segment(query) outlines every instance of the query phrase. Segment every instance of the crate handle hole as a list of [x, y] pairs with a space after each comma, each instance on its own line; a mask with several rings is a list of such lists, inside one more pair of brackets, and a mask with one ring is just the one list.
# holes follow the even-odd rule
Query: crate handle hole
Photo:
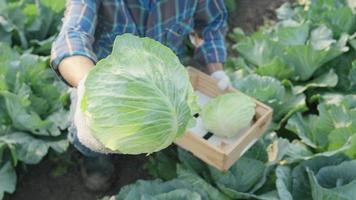
[[204, 139], [207, 140], [213, 136], [213, 133], [209, 132], [207, 133], [203, 136]]

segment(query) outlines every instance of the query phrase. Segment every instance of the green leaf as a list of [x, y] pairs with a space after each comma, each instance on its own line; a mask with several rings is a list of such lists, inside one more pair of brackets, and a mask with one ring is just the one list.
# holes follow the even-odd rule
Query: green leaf
[[4, 199], [3, 198], [5, 192], [9, 193], [13, 193], [15, 191], [16, 183], [16, 174], [14, 168], [12, 167], [10, 162], [6, 162], [4, 163], [0, 162], [0, 199]]
[[123, 200], [128, 199], [126, 200], [133, 199], [140, 199], [140, 196], [144, 194], [152, 194], [150, 195], [157, 194], [158, 194], [163, 190], [159, 187], [162, 182], [161, 180], [157, 179], [155, 180], [149, 181], [139, 180], [133, 184], [125, 186], [122, 188], [116, 198], [116, 199], [121, 200]]
[[236, 6], [237, 4], [235, 0], [224, 0], [224, 1], [226, 8], [227, 9], [229, 14], [233, 14], [236, 10]]
[[327, 166], [320, 169], [316, 174], [311, 170], [307, 170], [311, 186], [313, 199], [353, 199], [356, 194], [355, 190], [356, 184], [356, 171], [354, 170], [356, 166], [356, 161], [354, 160], [352, 161], [345, 161], [338, 165], [331, 166]]
[[305, 45], [299, 45], [287, 46], [285, 49], [285, 53], [284, 57], [287, 63], [293, 67], [297, 76], [293, 79], [303, 81], [307, 80], [312, 77], [313, 73], [323, 65], [327, 62], [335, 58], [345, 52], [348, 51], [348, 47], [346, 46], [346, 42], [348, 39], [348, 35], [343, 35], [338, 41], [334, 41], [332, 37], [329, 29], [324, 26], [320, 26], [313, 30], [311, 35], [310, 42]]
[[10, 33], [5, 30], [4, 29], [4, 28], [0, 26], [0, 42], [2, 43], [6, 43], [10, 45], [12, 44], [11, 33]]
[[276, 170], [276, 175], [277, 179], [276, 182], [276, 186], [280, 199], [287, 200], [293, 200], [293, 198], [291, 194], [292, 186], [292, 182], [291, 171], [290, 167], [286, 166], [278, 166]]
[[320, 24], [328, 26], [328, 28], [332, 29], [335, 37], [337, 38], [343, 33], [352, 33], [354, 30], [355, 16], [352, 11], [352, 10], [347, 4], [345, 0], [336, 1], [328, 0], [324, 0], [320, 1], [306, 1], [311, 3], [310, 6], [302, 8], [298, 7], [294, 9], [291, 13], [294, 13], [293, 17], [299, 21], [305, 21], [307, 20], [312, 22], [313, 24], [318, 25]]
[[275, 55], [281, 54], [281, 46], [279, 43], [272, 41], [268, 38], [270, 36], [265, 35], [261, 33], [262, 34], [256, 34], [256, 35], [245, 39], [235, 45], [234, 48], [249, 62], [256, 66], [262, 66], [271, 63], [276, 56]]
[[244, 32], [241, 28], [237, 27], [236, 27], [231, 31], [233, 32], [229, 34], [228, 37], [235, 42], [238, 42], [244, 39], [246, 36]]
[[32, 136], [28, 134], [20, 132], [16, 132], [5, 135], [2, 139], [6, 141], [5, 142], [14, 146], [15, 148], [16, 155], [19, 160], [28, 164], [36, 164], [40, 162], [43, 157], [47, 154], [49, 148], [51, 148], [59, 153], [61, 153], [65, 151], [69, 145], [67, 140], [65, 137], [53, 138], [45, 138], [39, 139]]
[[315, 126], [315, 122], [316, 116], [306, 116], [304, 119], [300, 113], [296, 113], [289, 119], [286, 128], [299, 136], [300, 139], [306, 144], [311, 147], [316, 148], [318, 147], [317, 141], [318, 141], [316, 137], [317, 135]]
[[255, 194], [240, 192], [237, 191], [226, 187], [222, 185], [221, 184], [220, 188], [226, 195], [232, 199], [250, 199], [267, 200], [278, 200], [278, 194], [275, 194], [273, 191], [269, 194], [255, 195]]
[[193, 171], [198, 174], [200, 174], [204, 177], [208, 177], [208, 169], [207, 165], [200, 160], [192, 154], [187, 151], [182, 149], [183, 148], [178, 148], [178, 157], [183, 166]]
[[286, 48], [286, 52], [285, 57], [287, 61], [294, 69], [297, 75], [294, 79], [304, 81], [309, 79], [317, 69], [327, 62], [339, 55], [343, 53], [343, 50], [333, 49], [328, 50], [330, 51], [321, 50], [317, 50], [313, 48], [310, 44], [306, 45], [300, 45], [290, 46]]
[[353, 124], [352, 126], [341, 128], [336, 129], [331, 132], [328, 138], [330, 142], [328, 149], [331, 150], [337, 150], [341, 148], [346, 144], [350, 144], [351, 145], [347, 150], [345, 153], [349, 156], [353, 158], [356, 158], [356, 124]]
[[212, 167], [209, 168], [211, 175], [213, 179], [218, 185], [222, 185], [228, 188], [241, 192], [247, 192], [263, 177], [265, 169], [265, 165], [263, 162], [256, 160], [242, 157], [226, 172], [222, 172]]
[[309, 24], [305, 23], [300, 25], [296, 26], [278, 27], [273, 35], [275, 41], [282, 44], [287, 46], [292, 45], [304, 45], [308, 39], [310, 28]]
[[283, 84], [286, 92], [283, 98], [280, 102], [278, 102], [271, 104], [271, 105], [274, 110], [273, 117], [274, 121], [275, 121], [280, 125], [288, 120], [290, 116], [297, 112], [302, 112], [307, 110], [308, 109], [306, 105], [305, 98], [306, 98], [304, 94], [297, 94], [293, 92], [293, 86], [290, 81], [282, 81]]
[[145, 165], [145, 167], [150, 175], [151, 175], [156, 178], [159, 178], [165, 180], [169, 180], [173, 179], [177, 177], [176, 171], [176, 167], [177, 157], [173, 151], [169, 151], [170, 149], [167, 150], [170, 152], [163, 151], [165, 152], [159, 152], [155, 153], [150, 156], [148, 161]]
[[[328, 68], [333, 68], [338, 77], [338, 83], [335, 89], [339, 92], [343, 92], [348, 93], [348, 91], [351, 91], [354, 84], [351, 76], [352, 72], [351, 72], [353, 68], [352, 63], [356, 56], [356, 51], [351, 50], [347, 52], [330, 61], [326, 66]], [[325, 73], [325, 69], [323, 69], [318, 72], [315, 72], [319, 74]]]
[[293, 140], [289, 145], [284, 159], [287, 160], [288, 163], [299, 162], [300, 160], [304, 160], [309, 159], [315, 156], [317, 156], [311, 152], [309, 148], [305, 144], [298, 140]]
[[266, 149], [267, 144], [266, 143], [263, 139], [258, 139], [260, 140], [256, 141], [254, 145], [252, 145], [252, 147], [248, 149], [246, 153], [243, 154], [243, 157], [257, 160], [261, 161], [265, 163], [269, 162], [268, 161], [268, 155]]
[[291, 144], [287, 139], [281, 138], [277, 138], [268, 146], [268, 150], [269, 162], [275, 163], [279, 162], [283, 162], [287, 161], [287, 163], [292, 163], [298, 161], [299, 161], [313, 155], [313, 153], [302, 143], [297, 140], [294, 140]]
[[319, 103], [323, 103], [327, 105], [346, 106], [347, 108], [352, 109], [356, 108], [356, 95], [345, 95], [344, 93], [340, 93], [331, 92], [327, 93], [324, 93], [319, 96], [318, 99], [321, 102]]
[[294, 140], [290, 143], [287, 139], [279, 138], [273, 142], [268, 148], [269, 160], [272, 163], [279, 163], [284, 165], [289, 164], [296, 163], [300, 162], [304, 160], [308, 160], [316, 157], [325, 156], [329, 157], [335, 155], [349, 151], [352, 147], [350, 142], [343, 143], [339, 148], [335, 149], [322, 151], [318, 153], [312, 152], [310, 148], [300, 140]]
[[355, 59], [352, 63], [352, 68], [350, 70], [348, 77], [350, 81], [351, 86], [351, 90], [356, 90], [356, 61]]
[[338, 193], [331, 190], [328, 190], [319, 186], [316, 179], [315, 179], [313, 171], [307, 170], [311, 186], [312, 192], [312, 196], [314, 200], [332, 199], [343, 200], [349, 200], [343, 195]]
[[153, 197], [153, 199], [158, 200], [182, 200], [186, 199], [193, 200], [200, 200], [202, 199], [199, 193], [190, 191], [187, 189], [179, 189], [166, 193], [157, 195]]
[[266, 76], [270, 76], [278, 79], [281, 80], [288, 78], [289, 78], [294, 74], [294, 70], [288, 67], [286, 63], [280, 59], [278, 58], [274, 58], [271, 62], [263, 65], [261, 65], [256, 69], [256, 73], [259, 75]]
[[310, 41], [314, 49], [319, 50], [328, 50], [332, 44], [336, 42], [335, 38], [334, 40], [332, 34], [332, 30], [328, 29], [325, 25], [322, 25], [318, 27], [311, 32], [311, 36]]
[[287, 20], [292, 19], [294, 14], [294, 10], [292, 8], [290, 3], [288, 2], [285, 3], [281, 5], [283, 6], [281, 6], [277, 9], [276, 10], [277, 18], [280, 20]]
[[194, 191], [198, 191], [200, 193], [205, 193], [208, 195], [209, 199], [220, 199], [222, 200], [226, 199], [230, 199], [222, 193], [220, 193], [220, 191], [208, 183], [203, 179], [199, 176], [193, 172], [187, 169], [180, 165], [179, 166], [178, 164], [177, 169], [178, 178], [187, 182], [191, 184]]
[[275, 122], [278, 126], [288, 119], [293, 113], [306, 110], [305, 98], [305, 94], [297, 94], [293, 91], [294, 89], [293, 85], [288, 81], [281, 82], [271, 77], [260, 76], [253, 74], [245, 77], [241, 79], [235, 81], [234, 86], [238, 89], [244, 93], [257, 99], [267, 104], [272, 107], [274, 111], [273, 118]]
[[56, 35], [52, 35], [54, 36], [48, 37], [48, 38], [44, 40], [40, 40], [36, 39], [30, 40], [30, 44], [35, 48], [33, 52], [37, 54], [42, 54], [46, 55], [50, 54], [50, 51], [52, 47], [52, 44], [56, 38]]
[[66, 1], [64, 0], [50, 1], [52, 0], [41, 0], [41, 3], [45, 6], [51, 8], [53, 11], [58, 12], [62, 12], [65, 7], [65, 5]]
[[312, 196], [311, 187], [306, 169], [312, 170], [315, 174], [316, 173], [322, 168], [326, 166], [338, 165], [339, 164], [348, 159], [344, 156], [340, 155], [336, 155], [329, 157], [316, 157], [302, 162], [292, 170], [292, 195], [294, 199], [312, 200]]
[[35, 20], [38, 15], [38, 7], [33, 3], [28, 3], [30, 4], [26, 4], [22, 10], [22, 11], [27, 17], [27, 24], [32, 24]]
[[350, 33], [350, 34], [355, 30], [354, 26], [356, 21], [356, 19], [355, 15], [349, 7], [342, 7], [344, 8], [339, 8], [335, 10], [323, 13], [324, 17], [324, 21], [333, 31], [335, 36], [337, 37], [341, 35], [343, 33]]
[[328, 188], [337, 187], [342, 185], [346, 185], [348, 184], [356, 181], [356, 172], [354, 169], [356, 165], [356, 160], [352, 160], [350, 161], [346, 161], [341, 163], [341, 164], [334, 166], [329, 166], [321, 168], [317, 174], [316, 177], [321, 186]]
[[309, 81], [302, 85], [298, 85], [293, 88], [295, 93], [299, 94], [311, 88], [326, 88], [326, 87], [330, 88], [335, 87], [338, 82], [338, 77], [334, 71], [332, 70], [330, 70], [330, 71], [310, 81]]
[[53, 124], [49, 121], [44, 121], [39, 117], [37, 113], [27, 110], [28, 104], [27, 96], [20, 96], [21, 94], [17, 95], [6, 91], [1, 91], [0, 95], [4, 97], [5, 101], [6, 108], [12, 121], [12, 125], [19, 130], [28, 131], [40, 135], [54, 135], [56, 136], [60, 134], [60, 132], [54, 128], [52, 130]]
[[193, 188], [191, 184], [185, 181], [180, 179], [176, 179], [169, 181], [164, 182], [158, 179], [155, 180], [139, 180], [132, 184], [123, 187], [120, 191], [116, 196], [110, 198], [114, 198], [120, 200], [128, 200], [145, 199], [149, 200], [168, 199], [176, 200], [180, 199], [209, 200], [205, 192], [201, 193]]
[[235, 83], [235, 87], [244, 93], [266, 103], [270, 103], [276, 101], [281, 101], [284, 97], [285, 93], [285, 89], [281, 83], [281, 82], [272, 77], [263, 76], [259, 76], [254, 74], [253, 75], [249, 75], [247, 76]]
[[[302, 140], [306, 144], [311, 147], [319, 151], [326, 151], [329, 145], [329, 150], [335, 150], [338, 148], [344, 149], [345, 151], [346, 147], [351, 147], [347, 143], [349, 142], [349, 138], [355, 133], [356, 115], [356, 110], [349, 109], [350, 103], [346, 100], [339, 104], [319, 104], [318, 108], [319, 112], [319, 115], [309, 115], [304, 117], [299, 113], [296, 114], [289, 119], [286, 128], [292, 131], [298, 135]], [[342, 145], [341, 142], [345, 142]]]

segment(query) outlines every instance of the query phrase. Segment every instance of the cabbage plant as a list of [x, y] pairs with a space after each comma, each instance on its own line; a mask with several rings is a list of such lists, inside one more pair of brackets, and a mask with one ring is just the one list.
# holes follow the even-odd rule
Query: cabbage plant
[[243, 94], [237, 93], [228, 93], [214, 98], [207, 103], [203, 108], [201, 113], [204, 125], [207, 130], [213, 133], [218, 136], [225, 137], [230, 137], [234, 136], [239, 133], [240, 130], [249, 126], [251, 121], [255, 114], [255, 107], [256, 105], [253, 99]]
[[152, 153], [160, 150], [168, 146], [178, 137], [183, 135], [189, 123], [193, 119], [195, 100], [193, 91], [188, 74], [176, 55], [167, 47], [149, 38], [140, 38], [127, 33], [116, 38], [111, 55], [100, 61], [89, 73], [85, 82], [85, 90], [81, 105], [86, 121], [95, 137], [108, 149], [126, 154]]

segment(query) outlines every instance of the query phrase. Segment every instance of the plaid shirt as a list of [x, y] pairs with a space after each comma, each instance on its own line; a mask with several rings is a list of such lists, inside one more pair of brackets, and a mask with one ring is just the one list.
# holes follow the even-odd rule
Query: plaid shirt
[[92, 60], [94, 63], [110, 54], [114, 40], [116, 36], [125, 33], [132, 33], [139, 36], [146, 36], [154, 39], [168, 46], [180, 57], [184, 51], [184, 47], [183, 40], [194, 30], [200, 33], [204, 41], [203, 45], [195, 50], [195, 56], [205, 64], [217, 62], [224, 63], [226, 55], [226, 50], [224, 42], [224, 36], [226, 29], [227, 12], [224, 4], [224, 0], [69, 0], [66, 9], [61, 30], [52, 47], [51, 62], [53, 68], [58, 74], [58, 64], [66, 57], [77, 55], [85, 56]]

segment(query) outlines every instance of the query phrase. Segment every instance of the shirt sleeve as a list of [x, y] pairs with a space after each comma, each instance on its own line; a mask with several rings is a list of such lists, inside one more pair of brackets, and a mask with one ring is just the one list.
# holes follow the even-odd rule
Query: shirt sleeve
[[195, 26], [194, 28], [204, 40], [203, 44], [195, 50], [195, 57], [199, 60], [203, 62], [203, 64], [216, 63], [224, 63], [226, 58], [225, 36], [227, 28], [227, 22], [226, 24], [227, 16], [227, 11], [224, 4], [224, 0], [200, 0], [197, 7], [197, 10], [194, 17], [194, 22]]
[[55, 40], [52, 46], [51, 53], [51, 66], [57, 74], [61, 77], [58, 68], [59, 63], [65, 58], [71, 56], [76, 55], [80, 55], [85, 56], [92, 60], [95, 63], [97, 60], [96, 56], [93, 51], [92, 46], [94, 39], [94, 34], [96, 25], [97, 17], [97, 4], [96, 0], [68, 0], [67, 3], [66, 8], [63, 19], [62, 18], [63, 24], [61, 30], [59, 34]]

